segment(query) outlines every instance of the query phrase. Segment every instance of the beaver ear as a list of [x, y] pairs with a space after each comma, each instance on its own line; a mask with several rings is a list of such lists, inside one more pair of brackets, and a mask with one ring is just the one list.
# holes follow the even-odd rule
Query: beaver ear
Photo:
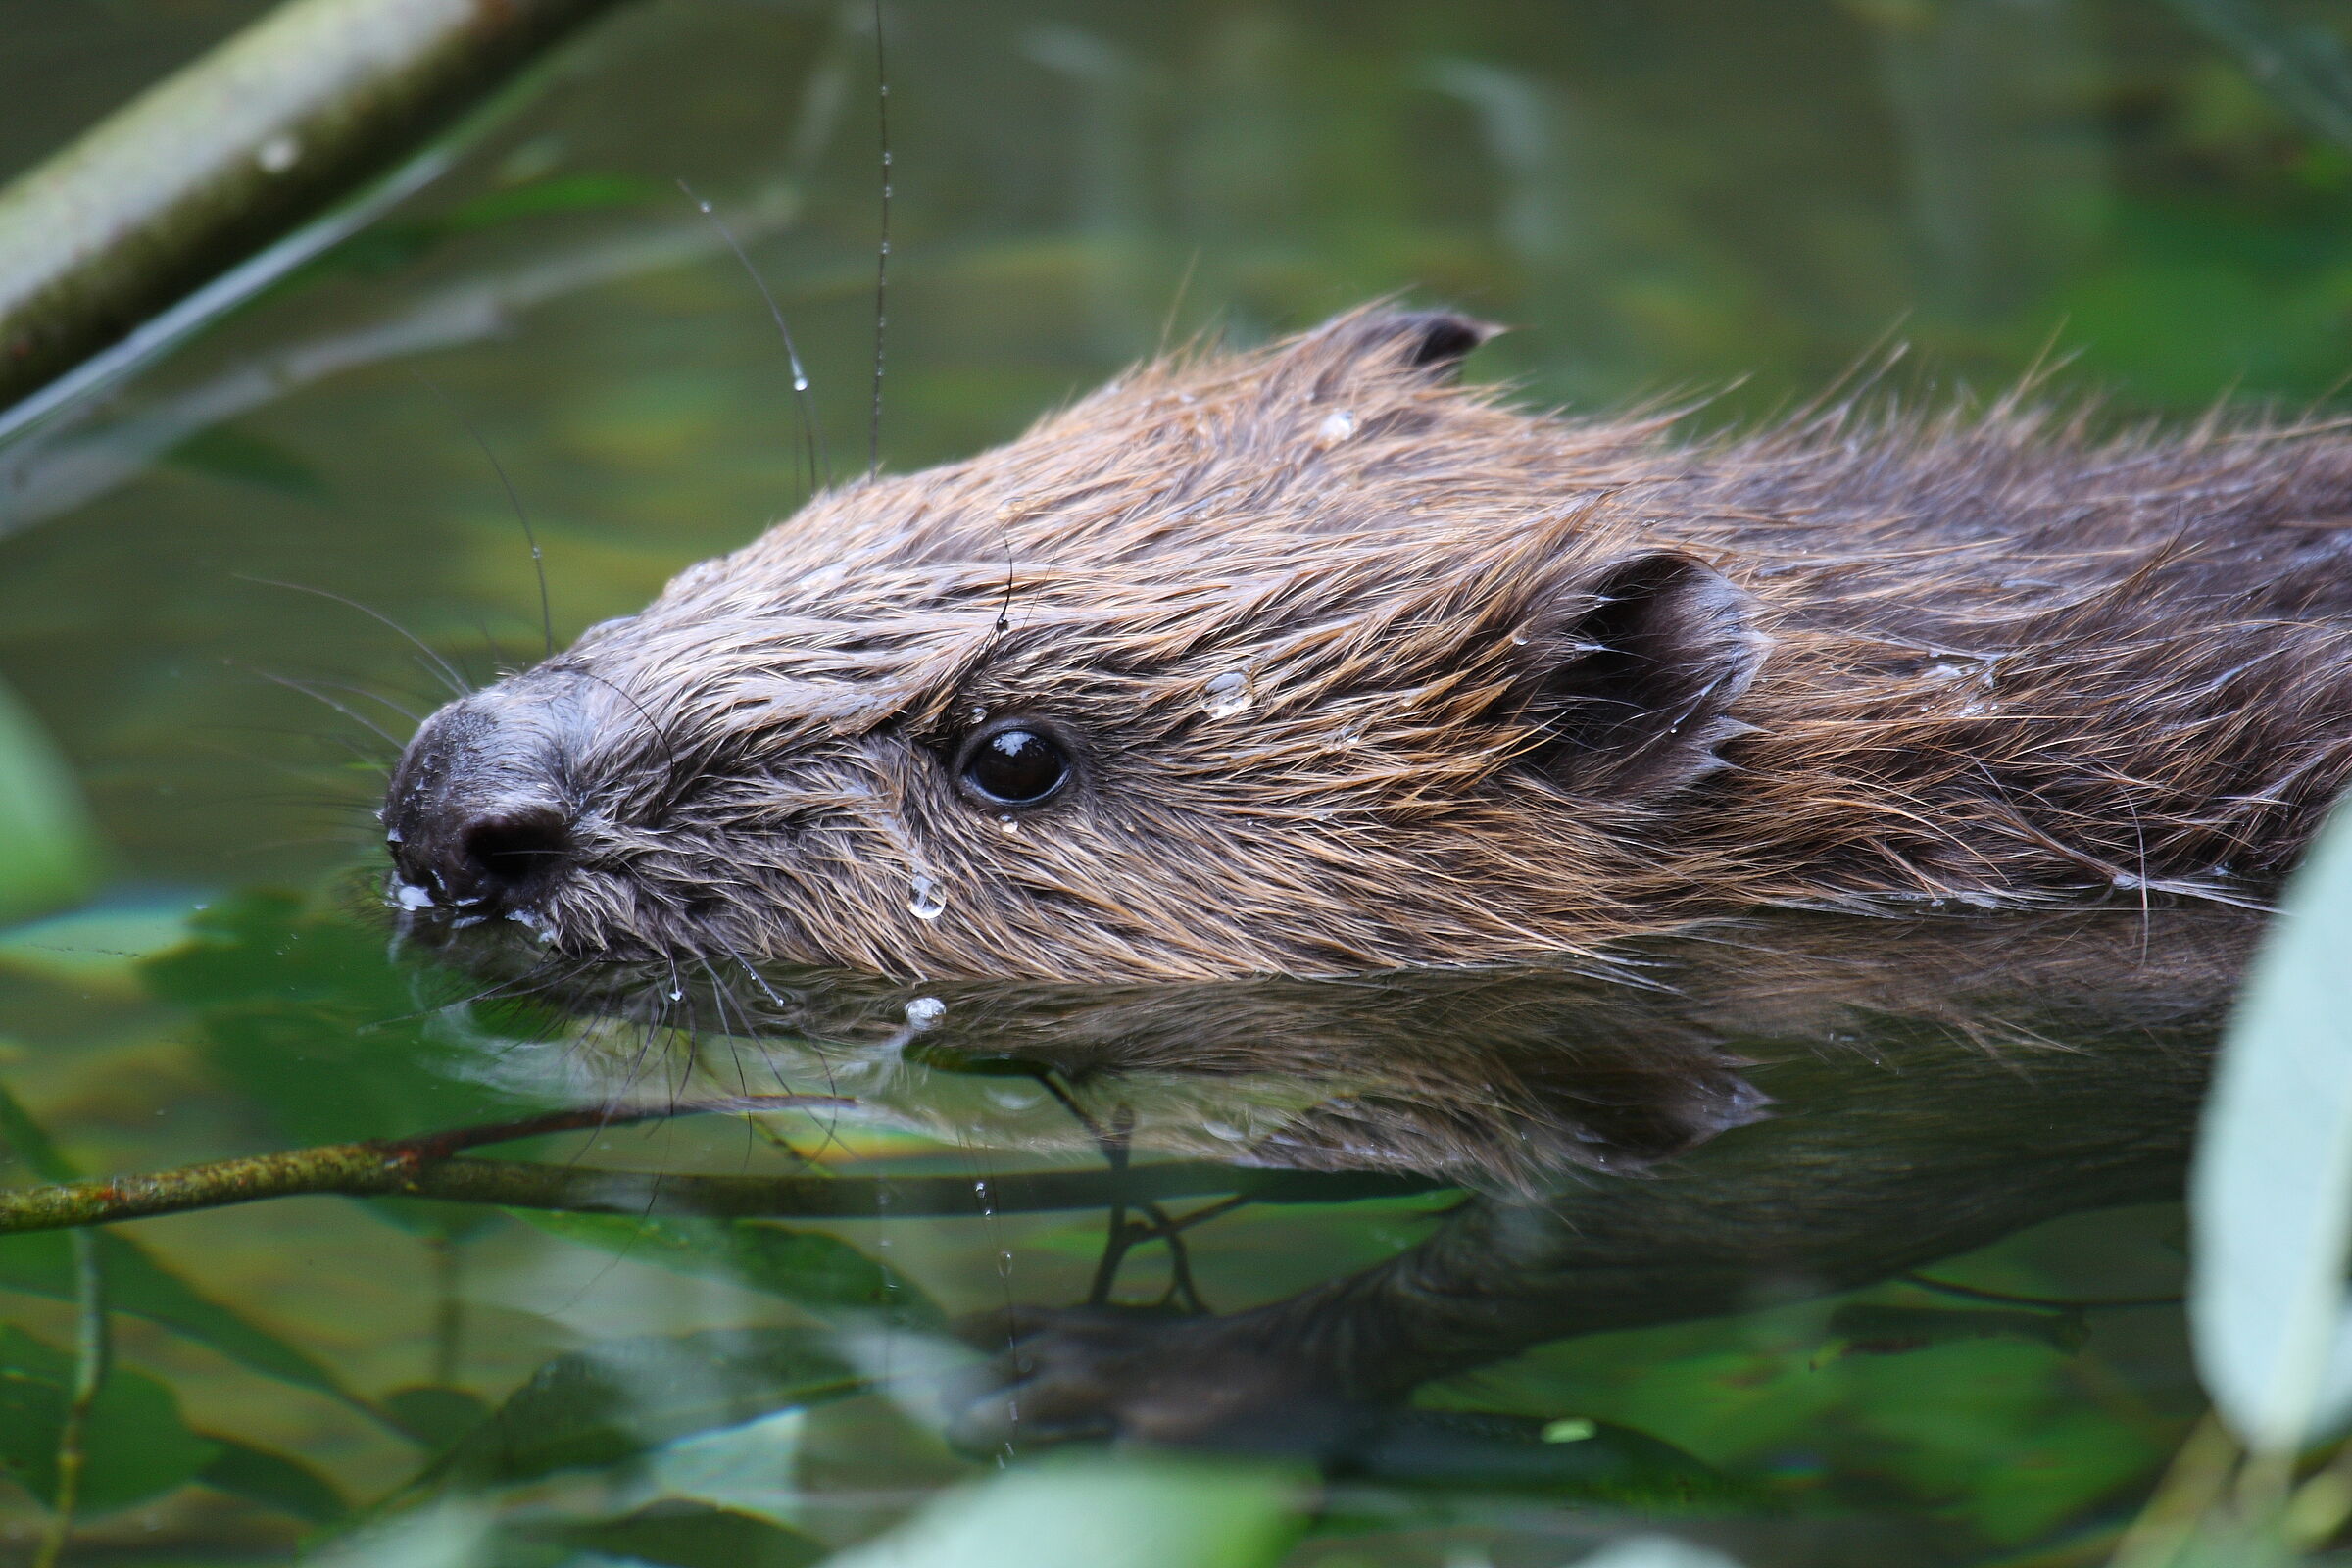
[[1324, 372], [1319, 392], [1328, 396], [1352, 369], [1401, 366], [1437, 380], [1455, 378], [1466, 356], [1505, 328], [1451, 312], [1355, 312], [1329, 322], [1307, 340], [1335, 363]]
[[1558, 616], [1527, 643], [1542, 661], [1520, 695], [1520, 713], [1540, 721], [1544, 737], [1523, 760], [1581, 795], [1625, 797], [1677, 788], [1724, 765], [1714, 748], [1746, 728], [1727, 711], [1751, 682], [1764, 658], [1767, 640], [1751, 625], [1749, 597], [1707, 564], [1677, 552], [1645, 552], [1613, 564], [1563, 600]]

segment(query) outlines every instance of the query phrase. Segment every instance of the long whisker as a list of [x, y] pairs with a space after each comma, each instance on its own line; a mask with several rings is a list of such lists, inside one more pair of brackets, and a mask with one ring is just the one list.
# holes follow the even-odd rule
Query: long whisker
[[813, 495], [820, 486], [831, 484], [829, 448], [813, 399], [811, 385], [779, 304], [730, 226], [717, 216], [710, 201], [701, 198], [682, 176], [675, 182], [720, 235], [754, 284], [767, 308], [785, 347], [792, 375], [792, 385], [802, 416], [808, 448], [809, 492]]
[[552, 659], [556, 650], [553, 630], [552, 606], [542, 551], [526, 510], [508, 472], [483, 435], [440, 387], [419, 372], [411, 372], [440, 400], [484, 455], [505, 492], [525, 537], [533, 565], [541, 608], [545, 656]]
[[871, 16], [874, 34], [878, 116], [877, 124], [881, 174], [879, 230], [876, 276], [874, 349], [869, 435], [869, 480], [878, 475], [886, 344], [888, 265], [891, 250], [890, 223], [893, 188], [893, 163], [889, 131], [889, 91], [884, 18], [881, 0], [872, 0]]
[[429, 661], [433, 668], [452, 689], [454, 697], [464, 698], [473, 689], [449, 660], [389, 615], [356, 599], [326, 589], [242, 573], [236, 575], [241, 580], [319, 597], [340, 604], [369, 616], [404, 638]]
[[252, 666], [237, 665], [256, 675], [319, 702], [376, 735], [396, 751], [402, 750], [404, 743], [383, 728], [351, 708], [293, 678]]

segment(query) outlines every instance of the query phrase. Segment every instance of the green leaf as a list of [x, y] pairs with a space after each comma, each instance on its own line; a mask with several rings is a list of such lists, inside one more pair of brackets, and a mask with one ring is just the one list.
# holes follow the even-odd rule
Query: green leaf
[[2352, 1414], [2352, 1380], [2344, 1369], [2345, 1272], [2352, 1255], [2352, 811], [2336, 810], [2298, 870], [2248, 975], [2220, 1055], [2191, 1171], [2192, 1263], [2189, 1309], [2196, 1362], [2219, 1412], [2242, 1440], [2257, 1449], [2287, 1453]]
[[0, 1086], [0, 1147], [43, 1181], [64, 1182], [77, 1179], [80, 1173], [59, 1151], [46, 1133], [5, 1086]]
[[[297, 1386], [309, 1388], [373, 1414], [369, 1403], [348, 1390], [328, 1368], [229, 1306], [210, 1298], [136, 1243], [110, 1231], [98, 1237], [110, 1309], [145, 1319], [207, 1347], [256, 1372]], [[50, 1231], [0, 1237], [0, 1287], [71, 1301], [78, 1294], [68, 1232]]]
[[71, 768], [31, 711], [9, 688], [0, 684], [0, 923], [24, 918], [77, 903], [87, 897], [96, 883], [100, 855], [97, 835]]
[[85, 989], [136, 990], [139, 983], [137, 965], [144, 959], [185, 942], [191, 904], [182, 896], [148, 902], [87, 908], [14, 927], [0, 934], [0, 968]]
[[889, 1273], [845, 1241], [821, 1232], [799, 1231], [770, 1220], [631, 1216], [516, 1209], [508, 1212], [545, 1232], [620, 1256], [689, 1274], [720, 1278], [790, 1300], [816, 1312], [888, 1311], [909, 1327], [934, 1327], [946, 1321], [943, 1311], [916, 1287]]
[[434, 1386], [416, 1386], [397, 1390], [383, 1396], [379, 1404], [384, 1413], [399, 1429], [436, 1452], [452, 1446], [490, 1415], [492, 1409], [481, 1396], [466, 1389]]
[[333, 1482], [302, 1462], [281, 1453], [248, 1445], [236, 1439], [210, 1432], [198, 1435], [219, 1449], [215, 1457], [198, 1471], [195, 1478], [207, 1486], [316, 1524], [328, 1525], [339, 1521], [349, 1513], [349, 1504]]
[[454, 1474], [480, 1485], [531, 1480], [566, 1469], [600, 1467], [629, 1461], [680, 1437], [740, 1424], [781, 1410], [841, 1398], [861, 1391], [865, 1383], [826, 1347], [822, 1334], [794, 1330], [711, 1330], [678, 1337], [643, 1337], [597, 1343], [545, 1363], [484, 1422], [428, 1470], [428, 1475]]
[[1726, 1475], [1668, 1443], [1630, 1428], [1596, 1421], [1545, 1422], [1462, 1411], [1408, 1409], [1390, 1414], [1357, 1456], [1357, 1465], [1371, 1478], [1401, 1483], [1467, 1486], [1483, 1490], [1531, 1490], [1601, 1503], [1647, 1508], [1703, 1502], [1754, 1506], [1765, 1501], [1758, 1488]]
[[[172, 1391], [156, 1379], [117, 1365], [97, 1391], [84, 1433], [80, 1507], [94, 1514], [134, 1503], [189, 1482], [218, 1457], [219, 1448], [184, 1426]], [[0, 1325], [0, 1466], [46, 1504], [56, 1499], [58, 1447], [71, 1402], [75, 1357], [10, 1325]]]
[[1281, 1559], [1302, 1529], [1303, 1507], [1310, 1494], [1305, 1477], [1289, 1468], [1203, 1461], [1089, 1456], [1060, 1459], [1009, 1472], [987, 1484], [950, 1494], [881, 1540], [837, 1555], [828, 1568], [1267, 1568]]
[[291, 894], [251, 892], [216, 904], [190, 920], [190, 942], [144, 964], [147, 983], [161, 997], [196, 1010], [204, 1058], [216, 1073], [266, 1110], [289, 1139], [302, 1145], [410, 1136], [436, 1129], [518, 1117], [563, 1102], [569, 1080], [552, 1069], [562, 1045], [550, 1045], [546, 1094], [531, 1094], [523, 1072], [531, 1049], [485, 1032], [492, 1023], [521, 1036], [545, 1032], [545, 1020], [514, 1009], [434, 1005], [465, 997], [468, 983], [449, 972], [411, 969], [388, 958], [382, 932], [348, 916], [309, 910]]
[[315, 467], [287, 448], [224, 424], [200, 431], [165, 453], [163, 461], [179, 467], [311, 501], [328, 500], [332, 490]]
[[822, 1559], [830, 1548], [804, 1534], [750, 1515], [672, 1498], [655, 1503], [623, 1518], [592, 1524], [553, 1527], [535, 1533], [568, 1546], [602, 1555], [677, 1568], [804, 1568]]

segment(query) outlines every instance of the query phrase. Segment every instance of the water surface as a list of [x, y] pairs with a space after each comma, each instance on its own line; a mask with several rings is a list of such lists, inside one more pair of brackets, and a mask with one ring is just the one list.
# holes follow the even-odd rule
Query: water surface
[[[2092, 1562], [2199, 1412], [2180, 1335], [2176, 1177], [2207, 1042], [2245, 932], [2227, 917], [1859, 931], [1782, 920], [1560, 972], [1090, 994], [714, 976], [694, 1036], [608, 997], [588, 1019], [482, 1001], [368, 908], [382, 763], [439, 690], [401, 626], [478, 681], [648, 598], [670, 573], [791, 510], [808, 479], [788, 364], [758, 289], [675, 186], [684, 177], [734, 228], [794, 327], [836, 474], [867, 461], [878, 203], [865, 8], [660, 0], [615, 15], [441, 184], [70, 426], [0, 452], [0, 680], [29, 715], [6, 744], [55, 748], [93, 825], [87, 903], [14, 909], [0, 941], [0, 1079], [81, 1171], [111, 1172], [506, 1120], [570, 1104], [810, 1092], [854, 1105], [655, 1120], [479, 1152], [619, 1171], [872, 1178], [805, 1232], [632, 1229], [493, 1206], [313, 1197], [137, 1222], [119, 1232], [243, 1325], [201, 1332], [116, 1275], [118, 1362], [151, 1401], [145, 1465], [108, 1476], [80, 1537], [87, 1560], [279, 1562], [317, 1523], [222, 1466], [220, 1439], [301, 1460], [354, 1504], [377, 1504], [435, 1462], [500, 1510], [508, 1552], [577, 1558], [575, 1528], [670, 1496], [845, 1544], [1051, 1438], [1100, 1431], [1290, 1447], [1344, 1476], [1301, 1564], [1554, 1564], [1601, 1537], [1659, 1520], [1756, 1564]], [[975, 450], [1162, 343], [1212, 330], [1249, 342], [1394, 289], [1516, 324], [1473, 368], [1570, 407], [1703, 399], [1699, 421], [1766, 418], [1899, 335], [1888, 386], [1927, 400], [1975, 397], [2054, 363], [2056, 396], [2103, 396], [2119, 418], [2334, 395], [2352, 313], [2352, 157], [2261, 88], [2186, 6], [1961, 0], [1923, 5], [921, 4], [889, 11], [897, 183], [881, 460], [902, 469]], [[20, 166], [255, 8], [159, 3], [1, 9], [2, 167]], [[1284, 1395], [1275, 1375], [1315, 1363], [1335, 1291], [1410, 1250], [1494, 1268], [1467, 1321], [1390, 1313], [1384, 1374]], [[644, 1397], [627, 1464], [479, 1459], [483, 1415], [564, 1355]], [[942, 1392], [951, 1318], [1089, 1303], [1163, 1306], [1164, 1319], [1036, 1318], [1029, 1434], [982, 1382]], [[74, 1342], [49, 1242], [0, 1242], [0, 1313], [18, 1365]], [[673, 1419], [646, 1390], [705, 1377], [750, 1404]], [[1240, 1189], [1250, 1200], [1104, 1262], [1105, 1237], [1178, 1221]], [[27, 1553], [42, 1511], [22, 1489], [0, 1495], [0, 1541]], [[511, 479], [545, 556], [550, 627], [518, 519], [484, 444]], [[1018, 1177], [1064, 1171], [1081, 1205], [1031, 1207]], [[1177, 1171], [1106, 1213], [1119, 1162]], [[1174, 1398], [1135, 1397], [1136, 1369], [1185, 1368]], [[822, 1368], [891, 1389], [817, 1401]], [[1259, 1328], [1218, 1341], [1199, 1307]]]

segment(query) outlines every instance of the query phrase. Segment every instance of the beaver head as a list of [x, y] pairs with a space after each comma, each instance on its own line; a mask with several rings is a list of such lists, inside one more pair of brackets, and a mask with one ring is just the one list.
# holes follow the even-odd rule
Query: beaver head
[[1697, 553], [1647, 542], [1623, 494], [1654, 463], [1655, 424], [1569, 425], [1528, 416], [1454, 383], [1454, 368], [1492, 329], [1454, 316], [1371, 310], [1257, 353], [1188, 356], [1140, 369], [974, 461], [833, 490], [743, 550], [687, 569], [644, 612], [590, 628], [568, 652], [442, 709], [419, 731], [394, 776], [385, 814], [399, 906], [455, 927], [514, 920], [566, 956], [765, 960], [921, 976], [985, 975], [1096, 979], [1333, 971], [1537, 956], [1622, 929], [1629, 902], [1659, 903], [1655, 841], [1672, 801], [1707, 784], [1766, 648], [1746, 595]]

